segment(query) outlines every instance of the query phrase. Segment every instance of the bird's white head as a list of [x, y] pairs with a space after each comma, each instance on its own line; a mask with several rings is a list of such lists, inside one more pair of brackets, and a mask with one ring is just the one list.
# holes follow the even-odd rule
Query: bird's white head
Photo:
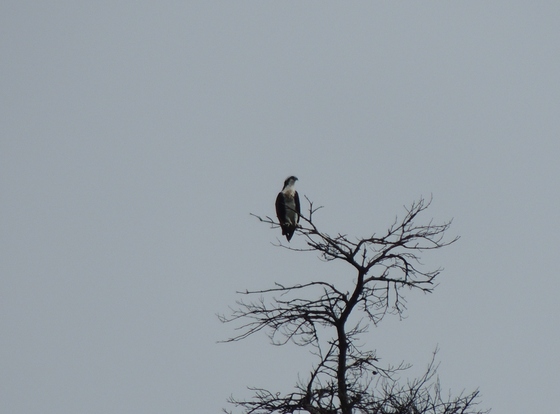
[[298, 178], [294, 176], [290, 176], [285, 180], [283, 189], [285, 189], [288, 187], [293, 187], [298, 179]]

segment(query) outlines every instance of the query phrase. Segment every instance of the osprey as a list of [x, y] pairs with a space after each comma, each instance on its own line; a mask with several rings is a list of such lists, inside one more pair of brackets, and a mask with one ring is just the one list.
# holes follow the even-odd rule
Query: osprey
[[291, 239], [298, 225], [300, 214], [300, 203], [298, 194], [294, 187], [295, 185], [295, 181], [298, 180], [296, 176], [291, 176], [286, 179], [282, 190], [278, 195], [275, 202], [277, 216], [282, 230], [282, 235], [285, 235], [288, 241]]

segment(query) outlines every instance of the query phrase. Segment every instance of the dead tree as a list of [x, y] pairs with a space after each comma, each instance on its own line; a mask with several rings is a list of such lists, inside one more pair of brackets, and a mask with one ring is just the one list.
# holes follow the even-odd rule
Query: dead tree
[[[359, 345], [357, 340], [369, 327], [361, 321], [368, 320], [376, 326], [389, 312], [402, 316], [405, 309], [404, 288], [431, 293], [441, 269], [425, 270], [420, 263], [420, 254], [428, 250], [438, 249], [455, 242], [458, 238], [444, 239], [452, 221], [439, 224], [429, 221], [425, 224], [416, 224], [419, 217], [429, 206], [431, 201], [419, 200], [406, 209], [404, 218], [395, 220], [383, 234], [355, 239], [343, 234], [332, 236], [318, 229], [313, 219], [317, 209], [309, 199], [308, 217], [301, 216], [303, 225], [296, 232], [306, 240], [306, 248], [289, 247], [279, 242], [278, 246], [297, 252], [316, 252], [325, 261], [341, 260], [354, 269], [355, 279], [334, 283], [316, 280], [301, 284], [287, 286], [279, 283], [268, 289], [239, 292], [249, 299], [239, 300], [228, 316], [219, 316], [223, 322], [239, 322], [237, 329], [239, 333], [224, 342], [239, 341], [262, 330], [266, 331], [274, 344], [281, 345], [292, 342], [300, 346], [309, 347], [316, 360], [305, 381], [296, 383], [294, 391], [285, 395], [260, 388], [252, 388], [254, 395], [249, 401], [230, 398], [229, 402], [241, 409], [247, 414], [296, 413], [327, 414], [454, 414], [483, 413], [476, 409], [478, 391], [446, 399], [442, 395], [435, 372], [437, 368], [433, 360], [423, 377], [401, 385], [396, 374], [409, 367], [403, 364], [396, 366], [381, 366], [375, 352]], [[262, 222], [278, 227], [278, 223], [272, 218], [255, 216]]]

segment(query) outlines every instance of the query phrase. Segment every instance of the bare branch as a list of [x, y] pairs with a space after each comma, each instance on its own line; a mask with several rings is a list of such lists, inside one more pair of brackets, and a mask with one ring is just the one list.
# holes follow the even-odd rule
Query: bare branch
[[[330, 283], [317, 279], [303, 284], [287, 285], [276, 283], [270, 288], [238, 292], [248, 299], [239, 301], [229, 316], [219, 315], [221, 322], [239, 322], [237, 334], [223, 342], [238, 341], [264, 330], [274, 345], [284, 345], [291, 342], [299, 346], [310, 346], [311, 353], [318, 361], [306, 379], [298, 381], [294, 392], [283, 395], [260, 388], [251, 388], [255, 395], [249, 400], [228, 400], [247, 414], [298, 413], [327, 414], [482, 414], [476, 407], [479, 391], [444, 399], [436, 374], [435, 353], [424, 375], [403, 385], [399, 381], [400, 374], [411, 366], [403, 362], [397, 366], [381, 365], [375, 351], [364, 350], [359, 339], [368, 329], [368, 323], [379, 324], [387, 314], [395, 314], [402, 318], [406, 309], [406, 299], [403, 295], [403, 288], [426, 293], [432, 292], [442, 268], [426, 269], [419, 260], [425, 252], [442, 248], [455, 242], [458, 238], [445, 239], [452, 220], [438, 224], [430, 220], [420, 223], [420, 216], [430, 205], [432, 200], [421, 199], [406, 207], [404, 217], [398, 218], [380, 235], [374, 233], [367, 237], [353, 238], [345, 234], [330, 235], [320, 230], [314, 221], [316, 212], [323, 207], [314, 207], [313, 202], [305, 195], [309, 206], [307, 216], [303, 215], [296, 232], [304, 240], [306, 247], [293, 247], [278, 240], [277, 246], [296, 252], [316, 252], [323, 261], [339, 260], [350, 265], [355, 273], [355, 280], [341, 277], [340, 281]], [[258, 220], [276, 229], [280, 224], [269, 216], [261, 217], [251, 213]], [[352, 286], [348, 292], [339, 286]], [[324, 337], [330, 331], [331, 336]]]

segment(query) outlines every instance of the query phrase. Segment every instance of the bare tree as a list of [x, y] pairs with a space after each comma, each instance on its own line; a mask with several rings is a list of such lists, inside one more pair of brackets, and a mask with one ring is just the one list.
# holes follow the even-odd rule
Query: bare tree
[[[332, 236], [319, 230], [312, 219], [318, 210], [309, 199], [308, 217], [301, 216], [303, 224], [297, 231], [306, 241], [306, 248], [289, 247], [279, 242], [278, 246], [297, 252], [317, 252], [323, 261], [341, 260], [354, 268], [355, 276], [348, 290], [337, 284], [316, 280], [307, 283], [287, 286], [279, 283], [268, 289], [240, 292], [249, 299], [239, 301], [229, 316], [219, 316], [223, 322], [238, 322], [238, 334], [224, 342], [239, 341], [262, 330], [267, 332], [273, 344], [282, 345], [289, 342], [308, 347], [317, 360], [306, 379], [297, 383], [294, 391], [285, 395], [260, 388], [252, 388], [254, 395], [249, 401], [230, 398], [229, 402], [243, 410], [245, 414], [294, 413], [327, 414], [418, 414], [431, 413], [435, 414], [482, 413], [476, 409], [478, 390], [466, 395], [444, 398], [435, 372], [437, 368], [433, 358], [422, 378], [400, 384], [397, 373], [410, 367], [404, 364], [381, 367], [374, 351], [363, 349], [356, 340], [369, 328], [362, 320], [368, 320], [376, 326], [389, 312], [401, 316], [406, 309], [403, 288], [431, 293], [441, 269], [424, 270], [420, 262], [420, 254], [428, 250], [439, 249], [454, 242], [458, 239], [445, 240], [445, 232], [449, 229], [451, 221], [439, 225], [430, 220], [425, 224], [417, 224], [418, 216], [428, 208], [431, 201], [419, 200], [406, 209], [404, 218], [395, 220], [384, 234], [355, 239], [343, 234]], [[270, 217], [256, 217], [262, 222], [278, 227], [278, 223]]]

